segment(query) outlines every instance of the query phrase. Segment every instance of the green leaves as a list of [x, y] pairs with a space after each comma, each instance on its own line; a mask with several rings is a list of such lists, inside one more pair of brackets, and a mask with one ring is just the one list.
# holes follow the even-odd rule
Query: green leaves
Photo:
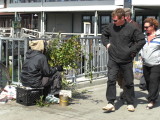
[[45, 102], [43, 99], [44, 99], [44, 98], [43, 94], [41, 97], [40, 95], [40, 99], [36, 101], [36, 105], [39, 107], [44, 107], [44, 106], [48, 107], [50, 104]]
[[[63, 68], [67, 70], [76, 70], [80, 64], [83, 58], [83, 63], [85, 59], [86, 66], [83, 66], [84, 69], [86, 69], [85, 72], [86, 75], [84, 76], [88, 77], [88, 75], [91, 79], [91, 83], [92, 81], [93, 76], [92, 71], [93, 69], [91, 65], [91, 60], [92, 62], [93, 57], [92, 53], [85, 53], [85, 46], [81, 45], [80, 41], [78, 37], [79, 36], [73, 36], [67, 39], [62, 40], [59, 36], [51, 40], [48, 46], [47, 51], [47, 56], [49, 61], [48, 61], [51, 67], [52, 66], [63, 65]], [[62, 83], [63, 89], [70, 89], [74, 88], [72, 82], [68, 82], [64, 77], [64, 74], [63, 77]], [[83, 52], [82, 50], [83, 48]], [[86, 57], [87, 55], [87, 59]]]
[[74, 36], [65, 40], [62, 40], [58, 37], [50, 41], [50, 43], [48, 47], [47, 54], [49, 60], [49, 64], [52, 66], [61, 65], [63, 65], [64, 68], [70, 68], [74, 69], [77, 68], [77, 63], [81, 61], [81, 53], [82, 55], [81, 45], [79, 41], [78, 40], [78, 36]]

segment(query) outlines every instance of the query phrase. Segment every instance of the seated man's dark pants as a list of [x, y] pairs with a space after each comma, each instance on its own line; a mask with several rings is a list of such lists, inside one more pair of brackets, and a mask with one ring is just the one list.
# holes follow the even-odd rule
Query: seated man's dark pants
[[59, 92], [62, 86], [61, 85], [62, 80], [61, 75], [61, 73], [57, 71], [53, 76], [49, 77], [43, 77], [42, 79], [42, 83], [41, 87], [44, 87], [44, 92], [45, 96], [50, 93], [51, 94], [55, 95], [59, 94]]

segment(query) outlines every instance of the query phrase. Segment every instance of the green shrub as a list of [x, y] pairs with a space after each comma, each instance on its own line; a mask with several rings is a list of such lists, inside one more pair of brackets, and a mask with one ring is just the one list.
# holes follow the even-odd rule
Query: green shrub
[[50, 43], [48, 47], [47, 54], [49, 60], [49, 64], [52, 66], [61, 65], [66, 69], [76, 69], [78, 66], [78, 64], [81, 60], [81, 53], [82, 55], [81, 45], [79, 41], [78, 40], [78, 36], [74, 36], [70, 38], [65, 40], [62, 40], [58, 37], [50, 41]]
[[[81, 44], [78, 38], [78, 36], [73, 36], [67, 39], [63, 40], [58, 36], [50, 41], [47, 50], [47, 54], [46, 52], [49, 62], [50, 66], [54, 66], [52, 67], [59, 65], [63, 65], [63, 68], [67, 70], [74, 70], [75, 74], [76, 72], [76, 68], [77, 70], [78, 66], [82, 60], [82, 56], [86, 56], [85, 53], [83, 53]], [[62, 72], [62, 89], [74, 89], [75, 84], [71, 82], [68, 82], [65, 77], [64, 72]], [[88, 71], [84, 72], [86, 73], [86, 77], [89, 76], [90, 76], [92, 83], [92, 70], [90, 66], [90, 63], [93, 57], [91, 53], [88, 54], [88, 59], [85, 58], [83, 59], [87, 61], [87, 67]]]

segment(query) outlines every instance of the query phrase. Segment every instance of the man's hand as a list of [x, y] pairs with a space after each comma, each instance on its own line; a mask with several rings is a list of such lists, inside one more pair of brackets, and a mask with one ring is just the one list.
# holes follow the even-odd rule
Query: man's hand
[[57, 71], [63, 71], [63, 66], [61, 65], [57, 66], [56, 65]]
[[136, 53], [131, 53], [131, 57], [134, 58], [136, 55]]

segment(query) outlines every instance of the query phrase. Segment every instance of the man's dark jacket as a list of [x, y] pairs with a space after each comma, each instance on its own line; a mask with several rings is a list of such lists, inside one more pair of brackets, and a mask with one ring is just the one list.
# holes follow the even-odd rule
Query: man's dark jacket
[[26, 58], [23, 64], [21, 73], [20, 78], [21, 76], [21, 81], [24, 86], [31, 87], [39, 87], [42, 85], [42, 81], [41, 83], [43, 77], [50, 77], [57, 72], [56, 68], [49, 69], [51, 68], [49, 67], [47, 59], [45, 55], [39, 51], [33, 50], [28, 50], [26, 54]]
[[136, 54], [137, 53], [138, 53], [145, 43], [145, 37], [144, 35], [137, 27], [130, 23], [124, 22], [126, 23], [121, 26], [116, 26], [112, 23], [108, 24], [110, 25], [105, 26], [102, 32], [102, 42], [104, 46], [108, 46], [106, 45], [110, 43], [110, 47], [108, 49], [109, 54], [109, 58], [118, 63], [127, 63], [132, 61]]

